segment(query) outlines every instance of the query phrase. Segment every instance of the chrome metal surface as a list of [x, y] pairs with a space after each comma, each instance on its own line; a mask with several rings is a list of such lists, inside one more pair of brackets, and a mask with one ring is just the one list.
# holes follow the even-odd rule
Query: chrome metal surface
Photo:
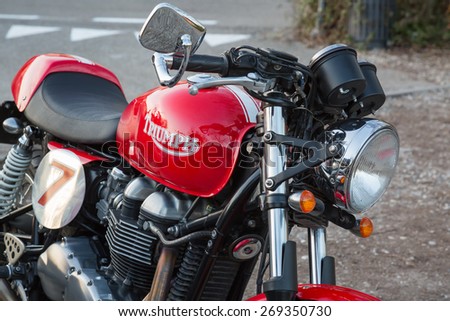
[[[341, 148], [340, 156], [332, 158], [321, 164], [318, 168], [321, 175], [325, 177], [334, 191], [336, 205], [352, 213], [358, 213], [362, 211], [361, 209], [354, 209], [353, 200], [350, 196], [350, 188], [351, 176], [355, 169], [355, 165], [365, 147], [372, 139], [381, 133], [388, 132], [392, 134], [394, 139], [398, 140], [398, 136], [394, 127], [388, 123], [375, 119], [363, 118], [365, 119], [351, 119], [335, 127], [330, 128], [328, 134], [330, 141], [325, 142], [329, 144], [337, 141]], [[370, 195], [373, 199], [370, 205], [365, 210], [371, 207], [379, 199]], [[372, 185], [380, 183], [378, 181], [374, 181]], [[393, 151], [398, 157], [398, 148], [397, 151]], [[393, 165], [392, 171], [396, 164]]]
[[301, 192], [294, 192], [296, 193], [292, 193], [288, 198], [288, 204], [290, 208], [296, 211], [301, 213], [303, 212], [300, 206]]
[[192, 54], [196, 51], [200, 45], [205, 35], [206, 31], [205, 27], [193, 17], [176, 7], [166, 3], [161, 3], [155, 7], [148, 17], [139, 34], [139, 40], [142, 46], [148, 49], [161, 53], [181, 53], [180, 38], [184, 35], [189, 35], [192, 42]]
[[192, 95], [196, 95], [200, 89], [202, 89], [220, 86], [232, 85], [236, 85], [241, 86], [254, 91], [260, 92], [264, 92], [271, 89], [270, 83], [258, 77], [256, 74], [251, 73], [247, 76], [237, 77], [226, 77], [222, 78], [216, 77], [212, 77], [203, 81], [193, 84], [189, 89], [189, 93]]
[[17, 135], [21, 133], [22, 133], [24, 127], [23, 122], [19, 119], [14, 117], [10, 117], [10, 118], [5, 119], [3, 123], [3, 127], [6, 132], [10, 134]]
[[188, 77], [187, 78], [188, 83], [192, 84], [196, 84], [214, 80], [218, 78], [208, 74], [195, 74]]
[[343, 44], [332, 44], [320, 50], [316, 53], [313, 56], [310, 61], [309, 65], [311, 65], [318, 61], [321, 58], [325, 56], [331, 52], [336, 50], [349, 48], [347, 45]]
[[152, 61], [156, 71], [158, 79], [161, 85], [171, 87], [178, 83], [181, 78], [186, 70], [192, 50], [192, 44], [189, 34], [181, 35], [182, 52], [183, 58], [179, 69], [174, 76], [170, 75], [168, 68], [167, 61], [171, 60], [166, 58], [167, 55], [161, 54], [157, 52], [153, 55]]
[[[288, 235], [287, 214], [285, 208], [274, 208], [268, 210], [270, 249], [270, 277], [277, 277], [282, 275], [282, 269], [283, 247], [288, 239]], [[284, 171], [286, 167], [286, 154], [284, 145], [279, 145], [265, 144], [264, 149], [264, 156], [263, 163], [264, 177], [272, 177]], [[264, 128], [265, 132], [271, 131], [282, 135], [286, 135], [286, 121], [283, 108], [276, 106], [267, 106], [264, 110]], [[286, 194], [287, 190], [287, 183], [283, 182], [275, 191], [266, 190], [268, 196], [274, 194]]]
[[32, 146], [33, 142], [32, 137], [34, 135], [34, 131], [32, 127], [30, 126], [28, 126], [23, 129], [23, 134], [18, 140], [19, 145], [23, 146], [24, 147], [28, 147]]
[[262, 247], [262, 243], [260, 239], [256, 237], [247, 237], [245, 238], [240, 240], [234, 247], [232, 251], [233, 256], [235, 259], [242, 260], [246, 260], [250, 259], [254, 257], [260, 253]]
[[97, 273], [97, 257], [89, 245], [89, 239], [84, 236], [79, 238], [64, 238], [62, 242], [53, 244], [38, 258], [37, 268], [44, 292], [52, 300], [73, 300], [80, 301], [91, 300], [95, 301], [100, 300], [113, 300], [112, 295], [105, 279]]
[[321, 284], [321, 276], [322, 260], [326, 255], [326, 232], [325, 228], [318, 228], [316, 229], [308, 229], [308, 238], [309, 254], [310, 262], [309, 260], [310, 270], [310, 284]]

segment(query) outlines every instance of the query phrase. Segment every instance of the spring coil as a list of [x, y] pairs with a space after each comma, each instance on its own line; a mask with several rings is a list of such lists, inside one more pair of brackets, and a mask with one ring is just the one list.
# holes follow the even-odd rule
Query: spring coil
[[188, 295], [197, 272], [200, 265], [201, 260], [204, 255], [205, 246], [194, 245], [190, 243], [187, 250], [184, 255], [183, 260], [177, 274], [176, 280], [170, 290], [168, 297], [168, 301], [182, 301], [189, 300]]
[[25, 150], [25, 153], [21, 154], [18, 150], [20, 150], [20, 147], [13, 147], [9, 152], [4, 162], [3, 168], [0, 172], [0, 218], [5, 217], [15, 205], [16, 200], [26, 172], [32, 160], [32, 153]]

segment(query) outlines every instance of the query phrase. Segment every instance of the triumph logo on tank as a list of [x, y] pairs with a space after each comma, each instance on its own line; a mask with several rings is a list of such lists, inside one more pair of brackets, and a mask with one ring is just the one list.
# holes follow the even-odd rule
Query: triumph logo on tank
[[168, 129], [154, 123], [151, 118], [151, 113], [149, 112], [145, 117], [145, 121], [144, 132], [153, 139], [154, 143], [159, 149], [168, 154], [176, 156], [188, 156], [193, 155], [199, 151], [200, 147], [199, 143], [199, 139], [195, 138], [176, 132], [170, 132]]

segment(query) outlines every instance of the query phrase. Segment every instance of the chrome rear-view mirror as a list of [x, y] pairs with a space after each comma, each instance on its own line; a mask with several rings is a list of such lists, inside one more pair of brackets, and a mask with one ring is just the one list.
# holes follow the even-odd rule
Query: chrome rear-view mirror
[[143, 26], [139, 35], [139, 40], [143, 47], [161, 53], [183, 53], [182, 42], [182, 36], [189, 35], [192, 46], [190, 54], [193, 54], [200, 45], [205, 35], [206, 31], [205, 27], [195, 19], [175, 6], [165, 3], [163, 3], [156, 6], [150, 14]]

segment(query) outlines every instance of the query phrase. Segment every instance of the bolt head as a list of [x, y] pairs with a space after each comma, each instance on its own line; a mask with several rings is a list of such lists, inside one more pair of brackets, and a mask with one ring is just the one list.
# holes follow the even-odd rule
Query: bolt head
[[267, 141], [271, 141], [273, 137], [272, 133], [265, 133], [264, 136], [264, 140]]
[[272, 188], [274, 186], [275, 182], [274, 183], [273, 179], [267, 179], [265, 182], [266, 189], [267, 188]]
[[332, 169], [336, 170], [337, 169], [339, 168], [339, 163], [337, 162], [333, 162], [332, 165]]

